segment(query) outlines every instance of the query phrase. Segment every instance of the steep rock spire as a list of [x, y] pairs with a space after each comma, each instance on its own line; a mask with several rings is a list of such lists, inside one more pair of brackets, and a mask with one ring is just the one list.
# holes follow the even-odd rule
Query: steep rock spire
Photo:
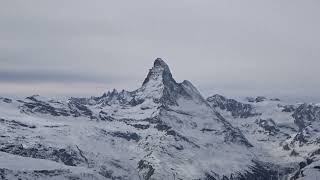
[[152, 69], [150, 69], [148, 74], [145, 80], [144, 79], [143, 85], [147, 84], [150, 81], [159, 81], [163, 83], [163, 84], [168, 83], [172, 83], [176, 84], [176, 82], [173, 78], [169, 67], [161, 58], [157, 58], [154, 62]]
[[186, 81], [182, 83], [177, 83], [172, 76], [169, 66], [160, 58], [157, 58], [154, 62], [152, 69], [150, 69], [148, 74], [146, 78], [143, 83], [141, 90], [144, 91], [144, 94], [149, 94], [148, 97], [153, 97], [156, 102], [166, 105], [178, 105], [177, 100], [180, 96], [188, 99], [192, 99], [195, 97], [202, 99], [200, 94], [190, 82]]

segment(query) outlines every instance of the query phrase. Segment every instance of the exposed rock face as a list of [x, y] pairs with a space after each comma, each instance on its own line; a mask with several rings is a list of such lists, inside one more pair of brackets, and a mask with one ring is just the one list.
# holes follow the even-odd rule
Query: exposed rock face
[[302, 104], [295, 110], [292, 116], [294, 117], [295, 121], [295, 123], [300, 127], [298, 128], [302, 129], [310, 125], [311, 125], [312, 122], [319, 121], [320, 119], [320, 107], [314, 105], [308, 104]]
[[[253, 98], [255, 97], [247, 97], [246, 99], [247, 101], [252, 103], [255, 102], [257, 103], [265, 101], [267, 98], [263, 96], [259, 96], [257, 97]], [[276, 99], [279, 100], [281, 99]]]
[[294, 105], [287, 105], [283, 106], [283, 110], [281, 111], [286, 112], [290, 113], [295, 111], [296, 109]]
[[0, 102], [2, 99], [3, 102], [8, 103], [12, 103], [12, 99], [0, 97]]
[[312, 104], [302, 104], [293, 112], [292, 117], [294, 118], [294, 122], [299, 129], [298, 133], [295, 135], [291, 142], [291, 144], [296, 145], [303, 146], [307, 144], [319, 144], [320, 142], [320, 135], [319, 131], [320, 127], [320, 107], [316, 105]]
[[164, 105], [177, 105], [177, 99], [182, 96], [185, 98], [192, 98], [190, 94], [186, 92], [186, 91], [183, 85], [178, 83], [173, 79], [172, 75], [168, 66], [162, 59], [158, 58], [157, 58], [154, 63], [153, 67], [149, 72], [146, 79], [144, 81], [141, 89], [137, 90], [141, 91], [148, 96], [149, 94], [153, 95], [155, 94], [151, 94], [156, 91], [156, 92], [160, 90], [159, 94], [160, 98], [156, 98], [153, 100], [157, 103], [160, 103]]
[[260, 96], [259, 96], [254, 100], [257, 102], [262, 102], [266, 100], [266, 97]]
[[271, 119], [265, 119], [267, 120], [262, 119], [258, 119], [257, 121], [256, 119], [256, 123], [267, 132], [271, 135], [275, 135], [276, 134], [280, 131], [275, 122]]
[[[151, 68], [147, 76], [142, 85], [143, 86], [147, 84], [148, 82], [153, 81], [161, 81], [167, 85], [172, 86], [173, 86], [177, 84], [175, 80], [173, 78], [170, 70], [168, 66], [161, 58], [158, 58], [154, 61], [154, 65], [152, 69]], [[171, 84], [173, 85], [168, 85]]]
[[246, 118], [258, 115], [260, 114], [254, 112], [254, 109], [252, 105], [248, 104], [241, 103], [233, 99], [228, 99], [220, 95], [215, 95], [208, 98], [207, 99], [207, 100], [212, 107], [215, 108], [220, 108], [221, 110], [225, 110], [230, 112], [231, 113], [233, 117], [237, 118], [238, 117], [242, 118]]
[[62, 162], [64, 164], [68, 166], [75, 166], [80, 165], [85, 163], [85, 160], [80, 156], [79, 152], [76, 151], [69, 147], [65, 149], [64, 148], [58, 149], [57, 149], [50, 147], [45, 147], [41, 144], [37, 144], [33, 147], [25, 147], [21, 144], [4, 144], [0, 146], [0, 151], [8, 153], [25, 157], [31, 157], [37, 159], [47, 159], [58, 162]]
[[308, 156], [305, 160], [300, 162], [296, 171], [291, 177], [292, 180], [303, 179], [311, 180], [312, 179], [316, 179], [319, 177], [320, 163], [320, 149], [318, 149], [308, 154]]

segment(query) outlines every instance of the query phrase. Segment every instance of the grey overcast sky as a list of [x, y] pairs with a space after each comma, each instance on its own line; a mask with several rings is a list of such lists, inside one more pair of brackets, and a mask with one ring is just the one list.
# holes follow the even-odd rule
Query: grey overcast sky
[[303, 96], [320, 98], [320, 0], [182, 0], [178, 1], [166, 0], [137, 0], [133, 1], [85, 0], [3, 0], [0, 4], [0, 96], [10, 96], [38, 94], [47, 96], [52, 95], [99, 95], [112, 88], [132, 90], [139, 87], [156, 57], [161, 57], [168, 63], [177, 81], [190, 80], [205, 96], [217, 93], [228, 95], [242, 95]]

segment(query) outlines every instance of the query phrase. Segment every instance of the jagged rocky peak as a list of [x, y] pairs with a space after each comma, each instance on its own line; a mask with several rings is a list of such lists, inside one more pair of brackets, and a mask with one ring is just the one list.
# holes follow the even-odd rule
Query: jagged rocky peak
[[177, 83], [174, 79], [171, 73], [169, 66], [161, 58], [157, 58], [154, 62], [152, 67], [146, 77], [141, 87], [134, 91], [118, 91], [114, 89], [105, 93], [99, 97], [94, 97], [87, 99], [83, 99], [83, 104], [87, 104], [94, 105], [100, 104], [103, 106], [108, 106], [114, 104], [129, 105], [134, 106], [139, 105], [145, 102], [149, 104], [150, 100], [158, 104], [167, 105], [178, 105], [177, 100], [178, 98], [183, 97], [189, 99], [197, 100], [202, 102], [206, 102], [202, 97], [199, 92], [190, 82], [185, 80], [181, 83]]
[[165, 61], [160, 58], [157, 58], [154, 62], [154, 67], [161, 67], [168, 71], [170, 71], [169, 66], [164, 62]]
[[[199, 91], [193, 86], [191, 82], [185, 80], [181, 83], [177, 83], [172, 76], [169, 66], [160, 58], [157, 58], [154, 62], [153, 66], [150, 70], [147, 77], [143, 83], [142, 89], [146, 89], [150, 91], [147, 92], [160, 92], [160, 95], [157, 101], [162, 104], [167, 105], [178, 105], [177, 99], [182, 97], [183, 98], [196, 101], [197, 102], [205, 102]], [[157, 96], [152, 96], [155, 97]]]
[[152, 81], [156, 81], [161, 82], [165, 84], [170, 83], [176, 84], [176, 82], [173, 78], [169, 67], [161, 58], [157, 58], [154, 62], [152, 69], [150, 69], [148, 74], [146, 78], [143, 83], [143, 85], [145, 85], [149, 82]]
[[[176, 82], [171, 73], [169, 66], [161, 58], [157, 58], [154, 62], [152, 69], [150, 69], [146, 79], [145, 79], [141, 88], [137, 90], [138, 94], [135, 98], [139, 97], [143, 97], [143, 99], [147, 99], [152, 98], [154, 102], [159, 103], [163, 105], [178, 105], [178, 99], [182, 98], [186, 100], [191, 100], [198, 104], [207, 104], [207, 103], [200, 93], [192, 84], [192, 83], [186, 80], [181, 83]], [[139, 95], [141, 92], [142, 96]]]

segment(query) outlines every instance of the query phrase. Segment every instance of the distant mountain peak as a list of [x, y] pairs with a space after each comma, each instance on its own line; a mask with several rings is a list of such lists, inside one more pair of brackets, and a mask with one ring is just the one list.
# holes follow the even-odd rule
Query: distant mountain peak
[[165, 62], [165, 61], [160, 58], [156, 58], [156, 60], [154, 62], [154, 66], [160, 66], [166, 68], [168, 68], [168, 66]]
[[144, 81], [141, 89], [145, 95], [155, 97], [156, 101], [162, 104], [171, 105], [177, 105], [177, 99], [181, 97], [186, 98], [190, 100], [192, 99], [198, 101], [205, 102], [200, 93], [192, 84], [191, 82], [185, 80], [181, 83], [177, 83], [173, 77], [171, 73], [170, 69], [166, 62], [160, 58], [157, 58], [154, 62], [153, 67], [149, 71], [148, 75]]
[[143, 83], [143, 85], [147, 84], [148, 82], [152, 80], [153, 81], [161, 81], [165, 84], [166, 82], [171, 81], [174, 83], [176, 83], [176, 82], [173, 78], [169, 67], [165, 62], [165, 61], [160, 58], [157, 58], [154, 62], [152, 69], [150, 69], [148, 74], [146, 78]]

